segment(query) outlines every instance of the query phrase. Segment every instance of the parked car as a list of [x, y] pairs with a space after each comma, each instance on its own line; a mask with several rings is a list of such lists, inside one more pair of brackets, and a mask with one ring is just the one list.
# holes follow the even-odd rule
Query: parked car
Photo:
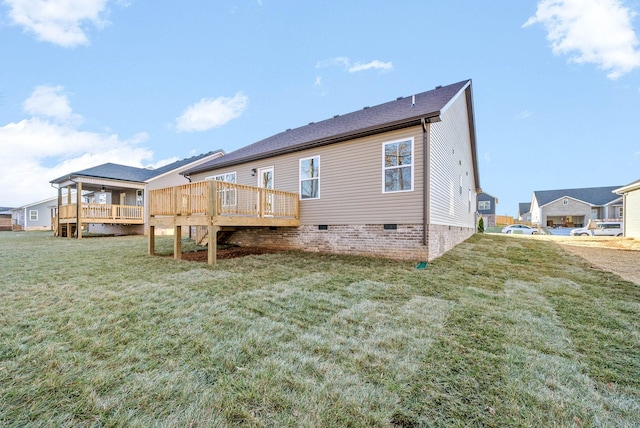
[[589, 226], [575, 229], [570, 232], [571, 236], [623, 236], [623, 222], [597, 222]]
[[523, 234], [532, 235], [541, 234], [545, 234], [543, 231], [539, 232], [537, 228], [534, 228], [530, 226], [522, 224], [516, 224], [507, 226], [502, 229], [502, 233], [511, 234]]

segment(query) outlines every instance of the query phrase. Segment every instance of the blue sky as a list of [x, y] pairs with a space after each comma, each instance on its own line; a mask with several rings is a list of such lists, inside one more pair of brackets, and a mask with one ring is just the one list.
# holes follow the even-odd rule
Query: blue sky
[[473, 83], [481, 188], [499, 199], [498, 214], [517, 215], [517, 203], [530, 201], [533, 190], [624, 185], [640, 178], [640, 87], [639, 0], [497, 0], [482, 2], [464, 0], [368, 1], [192, 0], [181, 2], [142, 0], [0, 0], [0, 206], [18, 206], [56, 195], [48, 182], [62, 175], [107, 162], [138, 166], [156, 166], [215, 149], [234, 150], [284, 130], [470, 78]]

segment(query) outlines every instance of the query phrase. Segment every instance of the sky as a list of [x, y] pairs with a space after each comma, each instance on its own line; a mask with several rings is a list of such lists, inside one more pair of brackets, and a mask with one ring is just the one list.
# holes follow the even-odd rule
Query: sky
[[481, 189], [498, 198], [497, 214], [517, 216], [519, 202], [530, 202], [534, 190], [626, 185], [640, 178], [640, 0], [449, 0], [349, 1], [217, 0], [160, 1], [154, 0], [0, 0], [0, 206], [16, 207], [57, 195], [48, 182], [60, 176], [108, 162], [141, 167], [156, 167], [194, 155], [220, 149], [228, 153], [282, 131], [463, 80], [472, 78]]

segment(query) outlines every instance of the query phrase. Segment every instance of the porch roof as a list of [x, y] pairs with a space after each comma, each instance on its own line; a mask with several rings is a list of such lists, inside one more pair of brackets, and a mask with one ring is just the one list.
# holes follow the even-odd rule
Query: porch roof
[[75, 177], [89, 177], [132, 182], [145, 183], [153, 178], [190, 164], [218, 152], [224, 152], [221, 150], [213, 151], [177, 161], [156, 169], [141, 168], [111, 163], [107, 163], [68, 174], [49, 182], [57, 184], [63, 183]]

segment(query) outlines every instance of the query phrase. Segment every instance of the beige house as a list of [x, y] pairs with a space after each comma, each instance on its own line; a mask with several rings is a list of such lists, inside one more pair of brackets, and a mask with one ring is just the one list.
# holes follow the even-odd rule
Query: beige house
[[615, 189], [615, 193], [622, 196], [623, 200], [624, 236], [636, 238], [636, 239], [640, 238], [640, 179], [634, 182], [622, 187]]
[[572, 227], [584, 227], [592, 220], [618, 219], [622, 218], [622, 197], [612, 192], [620, 186], [603, 187], [534, 191], [530, 208], [531, 222], [535, 225], [551, 227], [557, 226]]
[[83, 231], [89, 233], [125, 235], [146, 233], [148, 226], [148, 202], [147, 193], [154, 189], [186, 184], [190, 181], [180, 173], [188, 169], [213, 160], [225, 154], [221, 149], [175, 162], [156, 169], [133, 167], [109, 163], [68, 174], [51, 181], [52, 185], [58, 189], [58, 196], [54, 202], [55, 207], [53, 225], [55, 236], [61, 236], [82, 238]]
[[[375, 256], [413, 260], [432, 260], [474, 234], [477, 225], [476, 196], [480, 191], [471, 80], [467, 80], [413, 95], [294, 129], [290, 129], [188, 170], [184, 173], [194, 183], [215, 182], [215, 187], [199, 192], [218, 196], [215, 200], [208, 199], [208, 226], [216, 233], [224, 229], [229, 242], [239, 245]], [[289, 222], [279, 226], [267, 223], [277, 218], [271, 213], [279, 204], [273, 195], [246, 197], [251, 207], [266, 207], [256, 215], [266, 223], [252, 222], [241, 216], [220, 215], [222, 209], [249, 215], [249, 209], [237, 210], [240, 192], [250, 189], [275, 189], [282, 192], [283, 202], [293, 195], [299, 205], [290, 211], [282, 210]], [[196, 218], [185, 217], [184, 203], [171, 218], [162, 219], [161, 214], [170, 215], [171, 191], [163, 196], [158, 193], [158, 206], [152, 209], [152, 224], [195, 225]], [[183, 195], [178, 200], [193, 200]], [[167, 201], [162, 209], [161, 197]]]

